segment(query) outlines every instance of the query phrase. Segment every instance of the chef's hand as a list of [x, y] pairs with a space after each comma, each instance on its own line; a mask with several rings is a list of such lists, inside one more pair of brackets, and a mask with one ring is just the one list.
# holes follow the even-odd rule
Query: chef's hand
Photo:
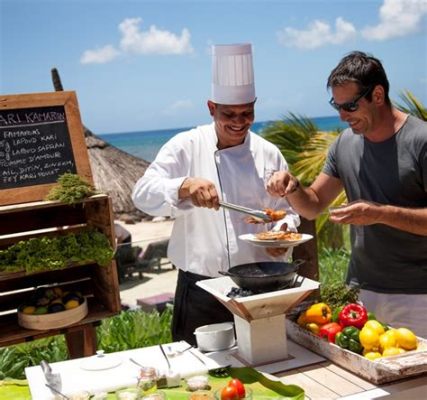
[[277, 171], [273, 173], [273, 174], [266, 184], [266, 189], [269, 194], [273, 196], [282, 197], [288, 196], [290, 194], [296, 191], [299, 186], [299, 182], [298, 179], [286, 171]]
[[288, 250], [288, 248], [272, 248], [268, 247], [267, 249], [266, 247], [266, 251], [270, 256], [275, 257], [280, 257], [284, 255]]
[[[271, 256], [274, 257], [279, 257], [284, 255], [288, 250], [288, 248], [266, 248], [267, 253]], [[280, 230], [286, 232], [288, 227], [287, 223], [285, 223], [281, 225]]]
[[208, 180], [201, 178], [195, 177], [191, 177], [185, 179], [181, 186], [179, 190], [179, 198], [182, 199], [191, 198], [192, 203], [196, 206], [199, 207], [213, 208], [217, 210], [219, 209], [219, 198], [214, 184]]
[[352, 202], [344, 206], [329, 209], [330, 214], [329, 217], [330, 221], [339, 224], [369, 225], [373, 224], [378, 223], [381, 211], [381, 205], [376, 203], [365, 201], [360, 201]]

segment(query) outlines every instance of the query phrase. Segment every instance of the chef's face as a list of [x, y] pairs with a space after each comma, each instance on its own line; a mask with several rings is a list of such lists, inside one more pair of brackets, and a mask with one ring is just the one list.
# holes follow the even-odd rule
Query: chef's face
[[214, 120], [216, 132], [218, 139], [218, 148], [222, 149], [242, 144], [254, 120], [254, 106], [255, 102], [247, 104], [237, 105], [221, 105], [208, 100], [208, 106], [210, 113]]

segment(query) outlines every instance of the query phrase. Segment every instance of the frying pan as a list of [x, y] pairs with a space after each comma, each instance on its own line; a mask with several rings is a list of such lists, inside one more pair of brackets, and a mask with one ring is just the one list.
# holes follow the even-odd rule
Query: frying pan
[[279, 290], [292, 286], [296, 277], [299, 266], [305, 262], [304, 260], [297, 260], [292, 263], [284, 262], [259, 262], [239, 265], [231, 268], [227, 272], [219, 271], [220, 274], [228, 276], [241, 288], [250, 290], [255, 293], [260, 293]]

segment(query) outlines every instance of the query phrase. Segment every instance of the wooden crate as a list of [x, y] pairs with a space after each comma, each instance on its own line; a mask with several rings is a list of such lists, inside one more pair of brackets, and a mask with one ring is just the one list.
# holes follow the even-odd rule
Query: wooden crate
[[362, 356], [344, 349], [321, 338], [302, 328], [290, 319], [287, 319], [286, 326], [287, 336], [295, 342], [329, 359], [333, 362], [361, 377], [375, 384], [381, 384], [413, 376], [422, 374], [427, 372], [427, 340], [419, 338], [421, 350], [407, 352], [400, 355], [383, 358], [371, 361]]
[[[64, 333], [76, 332], [89, 325], [93, 326], [104, 318], [117, 314], [121, 309], [116, 265], [114, 259], [108, 266], [101, 266], [92, 261], [82, 265], [72, 265], [64, 269], [51, 271], [46, 271], [28, 274], [24, 272], [0, 273], [0, 347], [43, 337]], [[105, 195], [98, 195], [76, 204], [68, 205], [57, 202], [36, 202], [5, 206], [0, 207], [0, 250], [20, 241], [39, 236], [50, 236], [61, 235], [82, 230], [89, 227], [95, 227], [109, 238], [111, 245], [115, 248], [115, 243], [111, 199]], [[65, 328], [47, 330], [33, 330], [20, 327], [17, 321], [17, 307], [25, 302], [38, 286], [60, 285], [64, 290], [78, 290], [87, 298], [89, 311], [86, 317], [80, 321]]]

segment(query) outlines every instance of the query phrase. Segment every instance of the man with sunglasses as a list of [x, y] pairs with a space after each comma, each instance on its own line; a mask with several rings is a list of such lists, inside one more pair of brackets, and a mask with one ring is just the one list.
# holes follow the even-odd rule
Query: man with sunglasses
[[374, 312], [378, 319], [393, 326], [411, 328], [418, 336], [427, 337], [427, 319], [425, 311], [427, 307], [427, 123], [404, 113], [393, 107], [389, 98], [389, 83], [381, 61], [357, 50], [344, 57], [329, 76], [327, 86], [332, 92], [330, 103], [339, 113], [341, 119], [349, 124], [349, 128], [343, 131], [331, 146], [323, 170], [310, 187], [303, 187], [293, 175], [283, 171], [274, 174], [266, 186], [269, 193], [278, 196], [285, 196], [296, 211], [306, 218], [313, 219], [334, 201], [343, 188], [348, 200], [348, 205], [330, 211], [330, 220], [335, 223], [350, 225], [352, 251], [346, 283], [361, 287], [360, 298], [369, 310]]

